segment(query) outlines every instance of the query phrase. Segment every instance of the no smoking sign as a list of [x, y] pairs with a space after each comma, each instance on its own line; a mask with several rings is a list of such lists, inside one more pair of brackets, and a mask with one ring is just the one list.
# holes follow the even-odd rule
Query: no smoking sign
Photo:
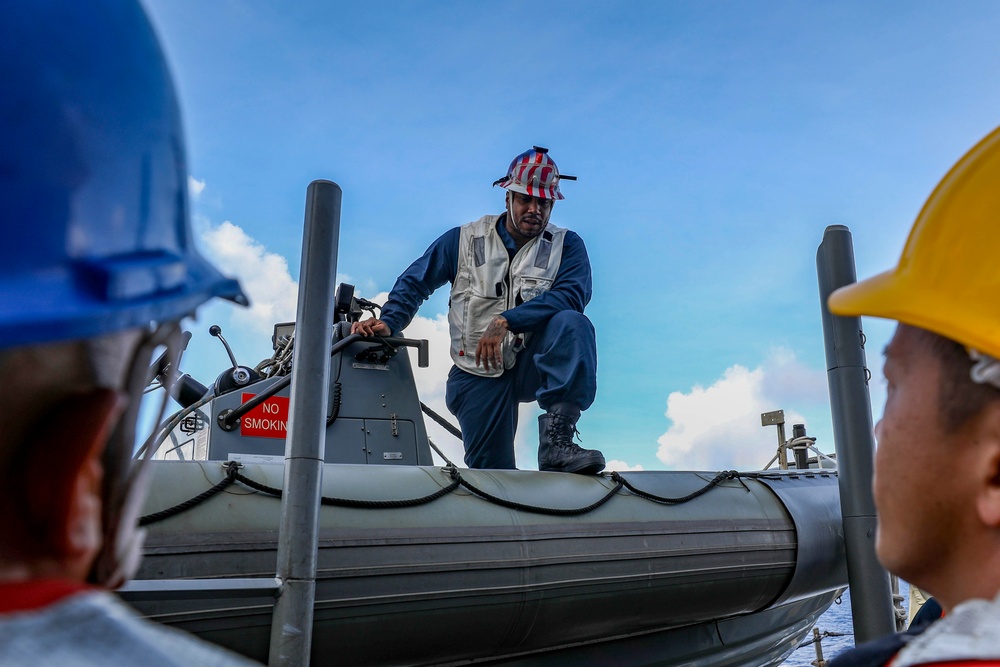
[[[289, 397], [273, 396], [244, 415], [240, 422], [240, 433], [244, 436], [248, 436], [283, 439], [287, 434], [287, 426], [289, 411]], [[242, 393], [240, 400], [244, 403], [254, 397], [256, 394]]]

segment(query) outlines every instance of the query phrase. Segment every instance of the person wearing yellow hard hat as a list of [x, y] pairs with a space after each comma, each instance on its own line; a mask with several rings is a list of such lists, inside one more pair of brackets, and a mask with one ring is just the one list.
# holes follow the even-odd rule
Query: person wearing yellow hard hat
[[944, 618], [905, 638], [878, 640], [836, 657], [830, 667], [873, 665], [908, 667], [919, 665], [1000, 665], [1000, 263], [996, 256], [1000, 243], [1000, 127], [964, 155], [937, 186], [918, 215], [896, 268], [833, 292], [828, 301], [832, 314], [847, 316], [869, 315], [898, 321], [897, 328], [885, 351], [886, 405], [875, 430], [877, 443], [873, 489], [878, 515], [876, 554], [885, 568], [933, 595], [945, 612]]
[[449, 321], [453, 366], [448, 377], [446, 395], [448, 408], [460, 421], [466, 464], [471, 468], [515, 469], [514, 438], [517, 426], [519, 404], [536, 400], [545, 413], [539, 417], [539, 470], [597, 475], [606, 465], [601, 451], [582, 448], [574, 442], [577, 420], [595, 399], [597, 360], [595, 328], [583, 312], [592, 295], [591, 267], [584, 242], [575, 232], [550, 223], [554, 202], [563, 198], [559, 183], [576, 177], [562, 175], [546, 148], [535, 146], [512, 159], [506, 174], [492, 184], [506, 189], [505, 210], [501, 215], [489, 215], [443, 233], [397, 280], [379, 317], [353, 323], [352, 332], [370, 336], [397, 333], [407, 326], [430, 293], [450, 282]]

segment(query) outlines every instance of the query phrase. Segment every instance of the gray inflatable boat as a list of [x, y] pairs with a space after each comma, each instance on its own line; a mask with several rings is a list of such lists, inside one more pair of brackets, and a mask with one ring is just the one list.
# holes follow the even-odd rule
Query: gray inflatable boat
[[[779, 665], [848, 584], [836, 471], [823, 468], [753, 472], [635, 472], [585, 476], [533, 471], [486, 471], [434, 465], [406, 348], [427, 354], [422, 342], [396, 338], [375, 342], [348, 335], [350, 322], [361, 314], [351, 288], [340, 287], [331, 371], [312, 648], [312, 665], [572, 664], [577, 665]], [[142, 570], [122, 594], [142, 613], [264, 662], [268, 655], [274, 588], [253, 583], [274, 578], [281, 508], [292, 325], [276, 326], [273, 357], [252, 369], [234, 363], [209, 390], [186, 378], [178, 395], [184, 408], [166, 422], [158, 440], [144, 522], [149, 532]]]

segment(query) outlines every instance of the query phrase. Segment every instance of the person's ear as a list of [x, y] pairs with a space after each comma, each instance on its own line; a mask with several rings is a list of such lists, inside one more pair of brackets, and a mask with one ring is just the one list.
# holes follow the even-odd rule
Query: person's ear
[[981, 522], [990, 527], [1000, 529], [1000, 401], [994, 401], [987, 405], [978, 417], [976, 445], [982, 450], [977, 457], [977, 464], [979, 468], [979, 481], [980, 489], [977, 495], [977, 511]]
[[36, 538], [47, 554], [76, 563], [85, 575], [90, 561], [100, 547], [102, 539], [103, 466], [101, 460], [108, 437], [124, 407], [125, 398], [110, 389], [96, 388], [69, 396], [46, 411], [44, 421], [34, 430], [35, 436], [31, 438], [23, 472], [26, 495], [26, 520]]

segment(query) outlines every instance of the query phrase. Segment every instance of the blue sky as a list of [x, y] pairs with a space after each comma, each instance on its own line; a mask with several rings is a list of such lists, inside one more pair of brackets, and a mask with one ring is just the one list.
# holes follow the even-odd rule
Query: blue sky
[[[187, 132], [193, 211], [204, 252], [247, 284], [256, 308], [245, 313], [221, 304], [202, 309], [185, 370], [209, 382], [227, 363], [222, 348], [206, 334], [210, 323], [220, 323], [241, 361], [252, 365], [270, 353], [270, 323], [293, 318], [306, 185], [315, 178], [333, 179], [344, 191], [339, 273], [368, 298], [388, 290], [399, 272], [445, 229], [502, 210], [502, 192], [490, 187], [514, 155], [534, 144], [548, 147], [563, 172], [577, 176], [553, 212], [553, 222], [580, 232], [588, 246], [595, 276], [594, 297], [587, 311], [599, 331], [599, 398], [580, 422], [585, 446], [601, 448], [617, 468], [759, 468], [773, 454], [774, 433], [760, 427], [759, 412], [780, 408], [803, 419], [825, 448], [833, 450], [814, 255], [827, 224], [847, 224], [853, 231], [860, 277], [894, 265], [913, 219], [938, 180], [966, 150], [1000, 122], [1000, 50], [995, 48], [1000, 4], [993, 2], [506, 2], [267, 2], [146, 0], [177, 80]], [[885, 322], [865, 321], [876, 420], [882, 409], [881, 351], [893, 328]], [[447, 295], [440, 290], [407, 333], [442, 340]], [[441, 410], [447, 351], [439, 344], [431, 369], [418, 380], [426, 401]], [[534, 467], [535, 427], [528, 408], [518, 441], [519, 466]], [[458, 445], [436, 432], [433, 439], [457, 457]]]

